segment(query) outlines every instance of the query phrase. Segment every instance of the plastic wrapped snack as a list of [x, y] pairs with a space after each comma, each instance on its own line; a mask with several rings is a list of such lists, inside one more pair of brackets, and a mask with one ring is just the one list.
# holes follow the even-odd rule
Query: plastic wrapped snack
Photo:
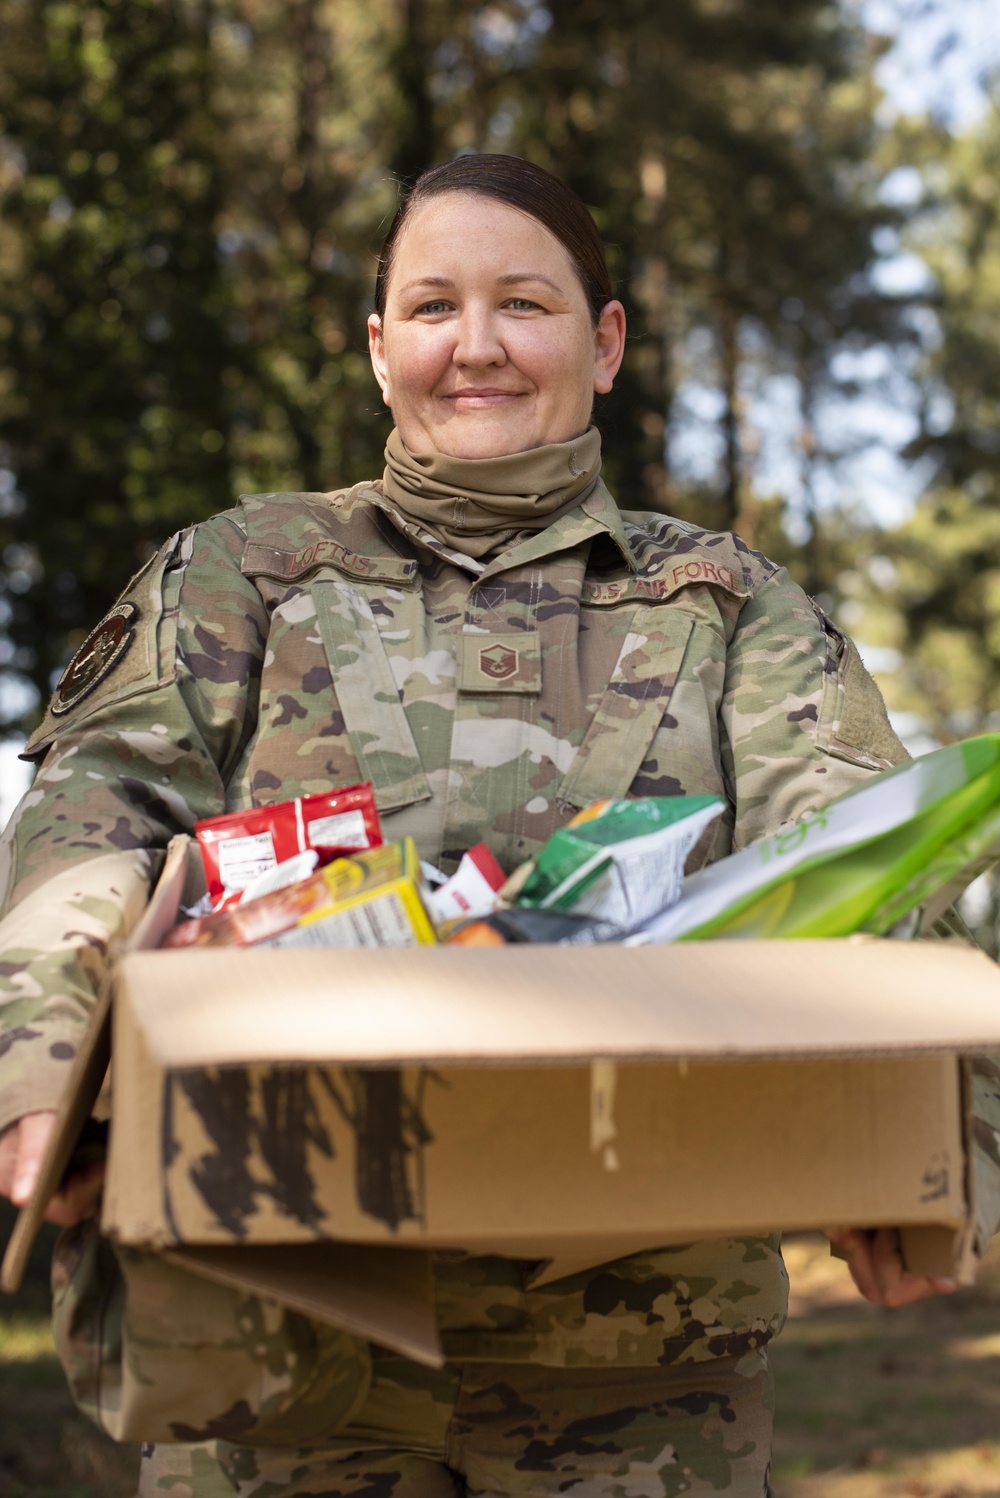
[[836, 937], [858, 932], [887, 934], [921, 907], [924, 925], [1000, 854], [1000, 734], [989, 734], [944, 748], [876, 776], [817, 813], [687, 878], [677, 904], [643, 924], [641, 935], [652, 941], [713, 938]]
[[679, 896], [687, 857], [705, 828], [723, 811], [724, 803], [719, 797], [695, 796], [604, 801], [588, 809], [551, 837], [530, 864], [513, 897], [518, 906], [558, 910], [609, 922], [625, 932], [667, 907]]
[[478, 843], [464, 854], [455, 873], [450, 878], [444, 879], [428, 896], [429, 907], [437, 925], [485, 915], [492, 911], [497, 901], [497, 893], [506, 881], [503, 872], [485, 843]]
[[212, 907], [232, 903], [249, 886], [283, 862], [314, 849], [324, 861], [336, 855], [378, 847], [383, 841], [371, 783], [333, 789], [260, 808], [226, 814], [195, 823], [195, 834], [200, 848]]
[[167, 935], [164, 946], [381, 946], [433, 944], [438, 938], [424, 906], [420, 865], [412, 839], [407, 838], [331, 863], [300, 882], [248, 902], [182, 924]]

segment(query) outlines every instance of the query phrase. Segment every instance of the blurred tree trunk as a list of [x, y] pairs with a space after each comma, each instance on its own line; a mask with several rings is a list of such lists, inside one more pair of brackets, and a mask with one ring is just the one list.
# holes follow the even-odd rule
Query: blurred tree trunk
[[830, 582], [825, 573], [821, 526], [816, 497], [817, 417], [815, 383], [809, 359], [805, 356], [799, 361], [798, 378], [800, 413], [800, 426], [798, 442], [801, 499], [803, 515], [808, 531], [802, 547], [802, 574], [800, 580], [806, 592], [813, 597], [822, 592]]
[[437, 161], [438, 148], [436, 113], [429, 86], [429, 77], [433, 50], [427, 0], [401, 0], [401, 20], [397, 41], [391, 56], [391, 67], [398, 97], [396, 140], [388, 165], [394, 176], [401, 182], [409, 183]]
[[740, 368], [739, 321], [732, 308], [722, 305], [719, 310], [720, 382], [724, 406], [721, 421], [724, 447], [723, 463], [724, 475], [718, 517], [713, 517], [713, 522], [719, 530], [738, 530], [743, 484], [743, 460], [740, 425], [740, 393], [739, 388]]

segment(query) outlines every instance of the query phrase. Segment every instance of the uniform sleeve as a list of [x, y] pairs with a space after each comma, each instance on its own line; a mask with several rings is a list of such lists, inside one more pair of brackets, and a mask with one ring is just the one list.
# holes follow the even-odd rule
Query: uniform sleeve
[[239, 572], [244, 536], [230, 518], [220, 518], [173, 538], [133, 582], [67, 667], [44, 722], [27, 747], [40, 761], [35, 779], [0, 840], [0, 1130], [29, 1111], [58, 1106], [79, 1038], [110, 958], [144, 907], [168, 838], [224, 808], [227, 778], [255, 727], [259, 679], [267, 631], [266, 610], [255, 588]]
[[861, 662], [857, 649], [781, 570], [744, 605], [727, 654], [726, 679], [721, 715], [723, 766], [735, 809], [734, 848], [744, 847], [817, 810], [870, 775], [905, 760], [908, 755], [890, 725], [881, 693]]

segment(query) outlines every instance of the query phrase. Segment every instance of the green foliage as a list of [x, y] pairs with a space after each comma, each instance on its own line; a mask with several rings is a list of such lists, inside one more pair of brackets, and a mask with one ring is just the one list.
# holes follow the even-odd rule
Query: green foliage
[[[800, 382], [803, 426], [833, 379], [830, 362], [839, 347], [907, 336], [895, 304], [871, 292], [872, 230], [893, 217], [878, 201], [873, 41], [831, 0], [623, 0], [615, 7], [593, 0], [502, 0], [464, 5], [450, 0], [84, 0], [77, 5], [0, 0], [0, 468], [0, 668], [45, 695], [53, 674], [155, 543], [173, 529], [230, 504], [240, 490], [333, 487], [379, 471], [388, 421], [367, 367], [365, 324], [376, 249], [395, 203], [394, 182], [462, 149], [509, 150], [542, 162], [579, 189], [604, 230], [630, 310], [632, 333], [624, 371], [598, 415], [606, 436], [606, 471], [624, 504], [667, 509], [750, 533], [772, 513], [755, 498], [739, 389], [751, 342], [759, 368], [787, 370]], [[721, 391], [724, 461], [718, 483], [686, 493], [670, 474], [668, 458], [677, 387], [693, 373]], [[815, 528], [803, 575], [813, 589], [829, 587], [828, 550]], [[11, 695], [0, 697], [0, 723], [32, 715]]]
[[112, 584], [139, 564], [144, 546], [193, 514], [204, 514], [226, 499], [224, 368], [232, 354], [227, 326], [230, 298], [217, 262], [213, 226], [221, 204], [213, 157], [207, 33], [199, 13], [140, 0], [130, 5], [6, 6], [0, 45], [7, 64], [0, 85], [5, 141], [0, 309], [5, 374], [0, 431], [24, 501], [24, 510], [5, 519], [8, 594], [14, 607], [10, 631], [23, 663], [42, 685], [65, 651], [65, 636], [98, 614]]
[[996, 104], [968, 134], [952, 140], [939, 129], [919, 122], [901, 127], [896, 147], [899, 157], [920, 167], [924, 195], [908, 236], [934, 275], [934, 284], [924, 316], [930, 319], [925, 354], [918, 375], [922, 395], [921, 428], [909, 451], [930, 471], [926, 490], [911, 518], [876, 544], [888, 564], [876, 568], [878, 584], [871, 592], [871, 610], [878, 612], [905, 658], [892, 688], [895, 703], [918, 714], [941, 742], [1000, 724], [1000, 194], [1000, 108]]

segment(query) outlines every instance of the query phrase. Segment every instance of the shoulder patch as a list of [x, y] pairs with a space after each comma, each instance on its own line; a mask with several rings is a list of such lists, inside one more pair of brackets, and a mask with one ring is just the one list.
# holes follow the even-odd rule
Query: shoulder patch
[[720, 560], [696, 554], [681, 558], [667, 558], [652, 575], [623, 577], [605, 581], [590, 577], [584, 582], [583, 597], [589, 603], [603, 605], [636, 600], [659, 600], [667, 598], [684, 588], [702, 584], [720, 589], [739, 599], [747, 598], [749, 590], [742, 577]]
[[114, 702], [173, 680], [175, 665], [173, 646], [163, 643], [164, 662], [161, 669], [161, 634], [165, 643], [172, 612], [164, 609], [164, 585], [166, 574], [178, 572], [190, 559], [193, 546], [193, 529], [174, 534], [137, 572], [115, 604], [79, 646], [60, 677], [44, 717], [26, 743], [22, 758], [39, 759], [52, 742], [78, 720]]
[[90, 633], [74, 655], [59, 680], [49, 709], [56, 717], [69, 712], [104, 680], [123, 658], [135, 641], [135, 627], [141, 614], [136, 604], [128, 601], [115, 605], [96, 628]]
[[755, 593], [780, 570], [779, 566], [750, 547], [735, 533], [710, 531], [670, 516], [647, 515], [644, 524], [638, 524], [639, 512], [623, 514], [626, 533], [643, 576], [669, 579], [673, 588], [692, 583], [702, 583], [720, 587], [736, 596], [747, 597]]

